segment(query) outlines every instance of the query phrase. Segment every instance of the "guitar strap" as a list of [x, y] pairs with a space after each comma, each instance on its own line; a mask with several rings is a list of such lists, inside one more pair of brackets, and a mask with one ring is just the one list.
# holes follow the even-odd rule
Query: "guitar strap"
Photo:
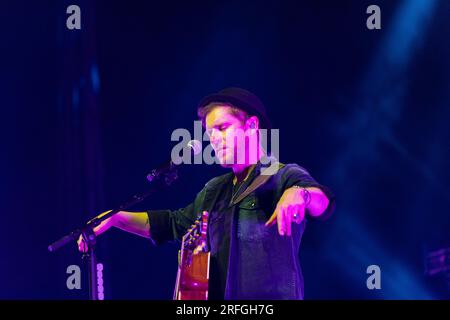
[[246, 189], [246, 190], [239, 195], [232, 203], [233, 206], [242, 200], [248, 195], [266, 182], [271, 176], [272, 175], [258, 175], [254, 180]]

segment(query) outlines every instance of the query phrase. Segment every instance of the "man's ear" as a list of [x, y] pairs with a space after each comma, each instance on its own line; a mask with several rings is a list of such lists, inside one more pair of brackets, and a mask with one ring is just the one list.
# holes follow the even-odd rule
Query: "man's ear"
[[250, 129], [259, 129], [259, 120], [256, 116], [252, 116], [246, 120], [246, 127]]

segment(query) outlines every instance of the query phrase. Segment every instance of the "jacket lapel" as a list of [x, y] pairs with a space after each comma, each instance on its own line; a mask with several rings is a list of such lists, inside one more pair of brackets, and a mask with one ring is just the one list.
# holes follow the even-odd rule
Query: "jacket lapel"
[[240, 194], [232, 203], [232, 205], [234, 205], [238, 203], [243, 200], [243, 199], [262, 185], [272, 176], [268, 175], [258, 175], [253, 181], [245, 190], [245, 191]]
[[[253, 192], [269, 180], [272, 176], [273, 175], [261, 175], [261, 168], [265, 167], [267, 165], [263, 165], [260, 161], [255, 169], [255, 174], [257, 175], [252, 182], [244, 191], [235, 198], [231, 204], [232, 205], [234, 205], [241, 201], [247, 196], [251, 193]], [[281, 165], [276, 161], [277, 165]]]

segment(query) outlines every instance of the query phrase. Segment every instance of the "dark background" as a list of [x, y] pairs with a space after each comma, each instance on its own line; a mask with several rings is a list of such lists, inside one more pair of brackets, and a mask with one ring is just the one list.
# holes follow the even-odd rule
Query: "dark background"
[[[66, 266], [82, 263], [74, 244], [50, 254], [46, 246], [90, 218], [117, 205], [148, 186], [145, 177], [149, 170], [167, 159], [174, 144], [169, 138], [174, 128], [188, 128], [192, 133], [196, 103], [205, 95], [229, 86], [239, 86], [255, 92], [265, 103], [275, 128], [280, 128], [280, 160], [286, 163], [295, 162], [307, 168], [318, 181], [330, 187], [338, 197], [335, 215], [326, 222], [311, 222], [305, 232], [301, 253], [307, 299], [433, 299], [450, 297], [443, 275], [425, 277], [424, 254], [429, 251], [450, 246], [449, 190], [450, 48], [450, 2], [443, 0], [365, 1], [154, 1], [0, 1], [0, 108], [1, 112], [0, 203], [0, 299], [87, 299], [87, 271], [83, 266], [83, 290], [66, 289]], [[113, 229], [101, 237], [97, 255], [104, 264], [106, 299], [171, 299], [176, 271], [176, 243], [154, 248], [148, 240]], [[187, 205], [209, 179], [226, 171], [217, 166], [182, 167], [180, 180], [168, 191], [161, 192], [135, 207], [135, 211], [153, 208], [177, 208]], [[66, 7], [73, 3], [81, 7], [82, 30], [66, 29]], [[374, 3], [381, 7], [382, 30], [366, 29], [366, 7]], [[366, 289], [366, 268], [373, 264], [381, 266], [381, 290]]]

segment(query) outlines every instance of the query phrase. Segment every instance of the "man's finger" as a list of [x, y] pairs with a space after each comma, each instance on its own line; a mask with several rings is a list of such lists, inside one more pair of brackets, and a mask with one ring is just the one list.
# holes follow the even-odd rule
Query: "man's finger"
[[285, 226], [286, 234], [287, 236], [291, 236], [291, 229], [292, 217], [294, 209], [294, 207], [290, 205], [289, 205], [285, 211], [285, 217], [284, 222], [285, 220]]
[[286, 209], [283, 207], [281, 207], [277, 216], [278, 231], [280, 235], [284, 236], [286, 231], [285, 226], [285, 213]]
[[78, 247], [79, 251], [84, 252], [84, 243], [82, 240], [78, 242]]
[[277, 216], [278, 212], [278, 208], [277, 207], [275, 211], [269, 219], [265, 224], [266, 227], [267, 225], [267, 227], [271, 226], [275, 223]]
[[298, 224], [299, 224], [303, 221], [305, 213], [305, 209], [304, 206], [299, 206], [301, 205], [297, 206], [296, 207], [294, 214], [296, 214], [295, 222]]
[[299, 212], [299, 208], [298, 206], [294, 206], [292, 209], [291, 215], [292, 219], [292, 221], [298, 224], [299, 222], [300, 216]]
[[79, 251], [84, 252], [84, 253], [87, 252], [87, 245], [82, 236], [80, 236], [77, 242]]

